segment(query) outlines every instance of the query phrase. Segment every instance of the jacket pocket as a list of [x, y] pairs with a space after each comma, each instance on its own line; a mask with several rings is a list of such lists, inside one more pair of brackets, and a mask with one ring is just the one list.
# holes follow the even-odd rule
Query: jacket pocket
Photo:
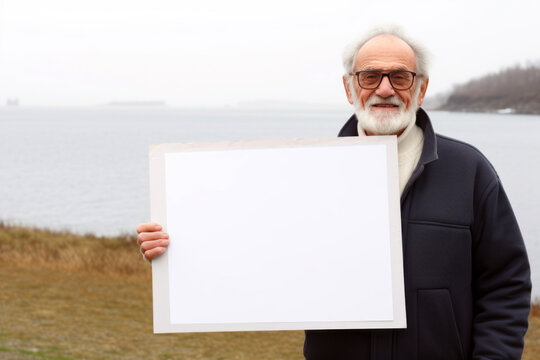
[[464, 359], [463, 348], [458, 331], [451, 299], [448, 289], [419, 289], [417, 298], [418, 306], [418, 358], [421, 360], [434, 360], [443, 359], [447, 360], [456, 359]]

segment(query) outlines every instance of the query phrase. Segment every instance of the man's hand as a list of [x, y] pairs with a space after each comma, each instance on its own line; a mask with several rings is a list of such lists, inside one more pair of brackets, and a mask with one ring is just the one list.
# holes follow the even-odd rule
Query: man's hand
[[163, 253], [164, 253], [166, 249], [169, 244], [169, 236], [167, 233], [160, 231], [162, 230], [162, 226], [156, 223], [144, 223], [138, 225], [136, 229], [138, 234], [138, 239], [137, 241], [140, 246], [140, 250], [143, 255], [146, 259], [151, 260]]

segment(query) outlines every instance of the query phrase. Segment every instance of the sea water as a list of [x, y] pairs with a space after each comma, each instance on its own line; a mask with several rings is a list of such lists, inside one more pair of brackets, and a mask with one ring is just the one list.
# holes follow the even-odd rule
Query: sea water
[[[112, 235], [134, 231], [136, 224], [149, 221], [148, 148], [150, 144], [173, 142], [189, 142], [230, 140], [334, 137], [350, 115], [347, 109], [288, 110], [234, 109], [117, 108], [111, 107], [79, 108], [43, 108], [8, 107], [0, 109], [0, 221], [12, 223], [102, 235]], [[540, 249], [540, 187], [536, 180], [540, 177], [540, 116], [518, 115], [455, 113], [431, 111], [430, 115], [436, 132], [470, 143], [483, 152], [495, 167], [509, 196], [526, 242], [533, 270], [534, 294], [540, 297]]]

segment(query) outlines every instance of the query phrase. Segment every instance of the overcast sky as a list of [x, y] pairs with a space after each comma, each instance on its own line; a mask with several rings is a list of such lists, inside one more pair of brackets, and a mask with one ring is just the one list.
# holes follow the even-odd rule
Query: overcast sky
[[417, 1], [364, 1], [336, 0], [330, 1], [286, 0], [261, 1], [249, 0], [46, 0], [0, 0], [0, 105], [8, 98], [19, 98], [23, 105], [93, 105], [116, 101], [137, 101], [160, 100], [174, 106], [222, 106], [254, 101], [285, 101], [337, 105], [346, 103], [341, 80], [341, 52], [347, 43], [374, 25], [396, 23], [424, 44], [433, 54], [428, 95], [450, 90], [454, 84], [519, 63], [540, 60], [540, 0], [495, 1], [491, 0]]

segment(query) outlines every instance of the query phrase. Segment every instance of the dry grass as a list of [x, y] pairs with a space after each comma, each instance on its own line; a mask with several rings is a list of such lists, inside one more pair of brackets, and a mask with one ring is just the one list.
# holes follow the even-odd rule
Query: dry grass
[[152, 330], [152, 303], [150, 266], [142, 260], [135, 244], [135, 237], [100, 238], [91, 235], [80, 236], [69, 233], [0, 225], [0, 305], [0, 359], [187, 359], [191, 360], [230, 359], [247, 360], [302, 359], [303, 332], [244, 332], [153, 335]]
[[[83, 359], [135, 359], [252, 360], [302, 359], [303, 332], [245, 332], [153, 335], [152, 330], [152, 310], [150, 266], [142, 260], [132, 237], [101, 238], [90, 235], [80, 236], [64, 232], [55, 232], [4, 225], [0, 225], [0, 303], [0, 359], [48, 359], [52, 360]], [[531, 324], [526, 339], [526, 348], [523, 359], [540, 359], [540, 308], [535, 307], [531, 315]]]
[[137, 251], [135, 235], [130, 235], [115, 237], [99, 237], [92, 235], [78, 235], [65, 231], [53, 231], [16, 226], [12, 226], [0, 223], [0, 262], [4, 264], [17, 264], [21, 266], [27, 266], [70, 271], [87, 271], [101, 273], [112, 273], [116, 274], [150, 276], [150, 268], [141, 262], [141, 256]]
[[536, 304], [537, 305], [533, 305], [531, 313], [529, 319], [529, 328], [525, 338], [525, 347], [523, 357], [523, 359], [528, 360], [536, 360], [540, 359], [540, 305]]
[[106, 274], [74, 273], [48, 269], [18, 268], [0, 265], [0, 276], [5, 279], [0, 286], [0, 301], [3, 305], [0, 314], [0, 358], [27, 359], [227, 359], [301, 359], [302, 332], [180, 334], [152, 335], [152, 306], [150, 281], [131, 276], [127, 277], [111, 276]]

